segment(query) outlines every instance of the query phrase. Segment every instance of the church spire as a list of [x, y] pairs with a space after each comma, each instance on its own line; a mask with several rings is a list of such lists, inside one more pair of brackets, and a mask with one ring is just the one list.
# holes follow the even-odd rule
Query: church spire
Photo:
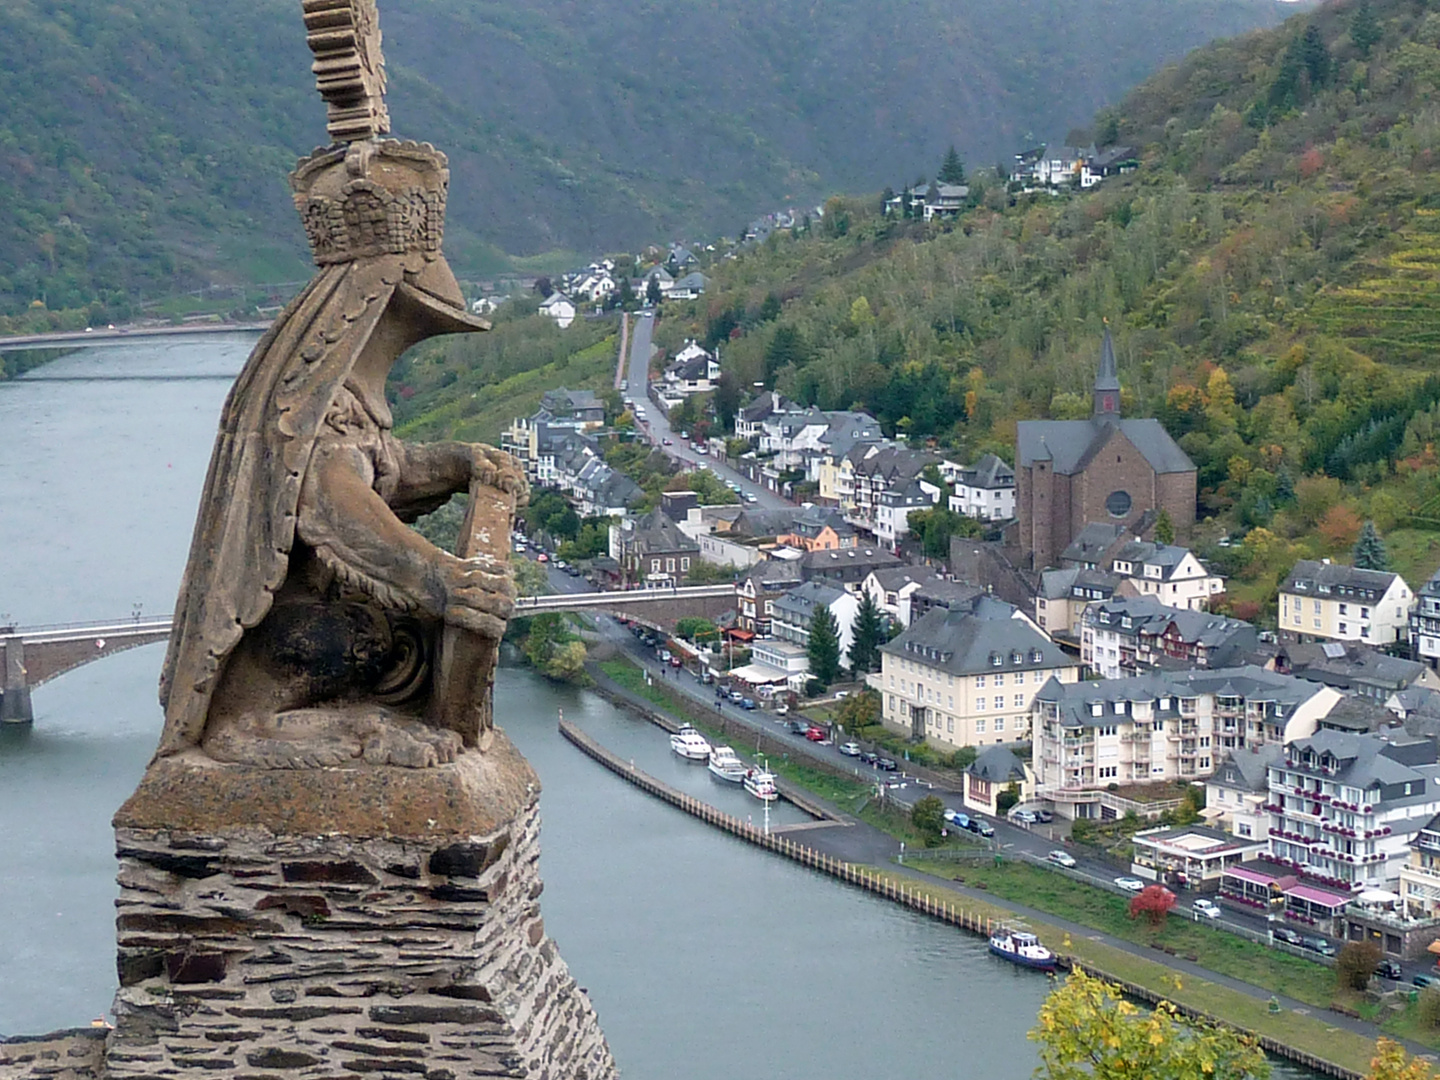
[[1110, 330], [1106, 321], [1098, 371], [1094, 385], [1094, 418], [1099, 419], [1107, 417], [1118, 418], [1120, 411], [1120, 385]]

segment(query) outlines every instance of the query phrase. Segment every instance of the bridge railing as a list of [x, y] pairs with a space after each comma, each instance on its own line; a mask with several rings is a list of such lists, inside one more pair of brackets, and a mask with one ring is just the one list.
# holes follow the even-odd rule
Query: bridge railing
[[563, 593], [516, 597], [514, 609], [518, 612], [528, 610], [561, 610], [576, 607], [594, 607], [636, 605], [664, 602], [732, 597], [735, 591], [732, 584], [670, 588], [650, 588], [578, 593]]
[[83, 631], [102, 631], [113, 633], [120, 631], [154, 631], [169, 628], [173, 620], [171, 615], [122, 618], [110, 620], [91, 620], [80, 622], [31, 625], [26, 626], [10, 625], [0, 625], [0, 637], [18, 636], [26, 639], [59, 634], [79, 634]]

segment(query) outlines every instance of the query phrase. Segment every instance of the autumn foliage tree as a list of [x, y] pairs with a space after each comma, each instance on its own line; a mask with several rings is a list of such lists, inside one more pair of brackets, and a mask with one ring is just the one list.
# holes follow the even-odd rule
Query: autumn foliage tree
[[[1035, 1075], [1043, 1080], [1147, 1080], [1154, 1078], [1204, 1077], [1208, 1080], [1263, 1080], [1271, 1075], [1268, 1063], [1255, 1042], [1232, 1030], [1186, 1021], [1169, 1002], [1162, 1002], [1151, 1012], [1125, 999], [1119, 987], [1076, 970], [1049, 995], [1040, 1009], [1038, 1024], [1028, 1036], [1040, 1045], [1041, 1065]], [[1381, 1080], [1424, 1080], [1403, 1073]]]
[[1429, 1065], [1418, 1058], [1411, 1058], [1400, 1043], [1381, 1037], [1377, 1043], [1376, 1055], [1372, 1060], [1365, 1080], [1433, 1080], [1434, 1075]]
[[1382, 958], [1381, 950], [1378, 944], [1368, 941], [1352, 941], [1343, 945], [1338, 954], [1336, 961], [1336, 977], [1338, 986], [1342, 989], [1364, 990], [1377, 969]]
[[1133, 919], [1144, 917], [1148, 919], [1152, 927], [1157, 928], [1163, 924], [1169, 912], [1176, 904], [1175, 894], [1168, 889], [1158, 884], [1153, 884], [1146, 887], [1129, 902], [1129, 916]]

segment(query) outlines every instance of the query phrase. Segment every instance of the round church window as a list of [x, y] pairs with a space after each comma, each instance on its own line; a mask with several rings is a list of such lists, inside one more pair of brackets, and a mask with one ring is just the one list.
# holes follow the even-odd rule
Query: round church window
[[1112, 517], [1121, 518], [1127, 516], [1131, 509], [1132, 503], [1131, 495], [1122, 490], [1117, 490], [1108, 495], [1105, 501], [1105, 505], [1108, 512]]

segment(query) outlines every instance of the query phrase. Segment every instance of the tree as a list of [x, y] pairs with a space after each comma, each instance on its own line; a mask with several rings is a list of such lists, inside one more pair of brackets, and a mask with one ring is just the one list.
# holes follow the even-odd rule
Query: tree
[[1167, 509], [1162, 508], [1157, 515], [1154, 527], [1154, 538], [1157, 543], [1169, 545], [1174, 543], [1176, 536], [1175, 526], [1172, 518]]
[[848, 654], [849, 668], [858, 676], [878, 669], [880, 660], [879, 647], [885, 641], [885, 617], [874, 600], [873, 596], [867, 589], [863, 591], [852, 629], [852, 642]]
[[679, 619], [676, 624], [676, 634], [680, 637], [698, 644], [719, 639], [720, 635], [719, 629], [711, 620], [698, 616], [686, 616]]
[[939, 840], [944, 824], [945, 805], [938, 796], [928, 795], [916, 801], [911, 810], [911, 822], [915, 829], [925, 837], [928, 846]]
[[784, 368], [790, 366], [798, 368], [804, 365], [809, 358], [809, 351], [799, 329], [790, 325], [782, 325], [777, 327], [771, 337], [764, 354], [764, 378], [766, 383], [773, 386], [775, 377]]
[[978, 536], [983, 529], [977, 521], [940, 505], [931, 509], [911, 511], [906, 520], [908, 531], [922, 541], [925, 554], [932, 558], [943, 559], [948, 557], [951, 535]]
[[1369, 0], [1360, 0], [1351, 16], [1350, 31], [1351, 40], [1362, 58], [1367, 58], [1375, 44], [1379, 43], [1382, 35], [1380, 27], [1371, 7]]
[[721, 429], [733, 432], [735, 415], [739, 411], [740, 401], [740, 388], [737, 379], [728, 371], [721, 371], [711, 400]]
[[522, 596], [538, 596], [548, 594], [551, 590], [547, 573], [543, 565], [528, 559], [517, 559], [513, 564], [514, 579], [517, 593]]
[[1232, 1030], [1184, 1020], [1172, 1004], [1163, 1001], [1151, 1012], [1126, 1000], [1120, 987], [1075, 970], [1047, 997], [1029, 1037], [1040, 1045], [1041, 1066], [1034, 1074], [1042, 1080], [1137, 1080], [1144, 1078], [1204, 1077], [1208, 1080], [1264, 1080], [1271, 1074], [1268, 1063], [1255, 1041]]
[[1293, 477], [1288, 468], [1282, 465], [1279, 470], [1276, 477], [1276, 487], [1273, 503], [1278, 506], [1283, 506], [1295, 500], [1296, 492]]
[[1342, 502], [1331, 507], [1323, 516], [1317, 526], [1317, 532], [1331, 550], [1341, 550], [1356, 544], [1361, 531], [1362, 523], [1357, 512]]
[[827, 605], [817, 604], [809, 626], [808, 656], [810, 674], [825, 685], [834, 682], [840, 673], [840, 651], [838, 623]]
[[1373, 941], [1349, 941], [1342, 946], [1336, 958], [1336, 972], [1337, 988], [1364, 991], [1378, 968], [1382, 957], [1381, 947]]
[[1133, 919], [1145, 916], [1153, 927], [1158, 929], [1164, 922], [1169, 912], [1176, 904], [1176, 895], [1164, 886], [1153, 884], [1146, 887], [1130, 901], [1128, 914]]
[[1019, 803], [1020, 795], [1018, 784], [1013, 781], [996, 796], [996, 809], [998, 814], [1004, 815]]
[[1300, 59], [1308, 75], [1312, 94], [1324, 86], [1329, 79], [1332, 63], [1331, 56], [1317, 25], [1312, 21], [1307, 26], [1302, 36], [1300, 46]]
[[889, 205], [894, 196], [894, 192], [892, 188], [887, 185], [882, 192], [880, 206], [881, 215], [889, 213]]
[[631, 310], [635, 304], [635, 298], [632, 286], [628, 277], [622, 277], [619, 286], [617, 293], [618, 297], [618, 304], [622, 310]]
[[836, 714], [836, 720], [847, 731], [854, 732], [860, 729], [880, 722], [881, 708], [880, 694], [872, 690], [866, 690], [852, 695], [844, 701]]
[[662, 303], [663, 295], [659, 282], [658, 275], [652, 275], [649, 279], [646, 286], [645, 295], [647, 303], [653, 306], [658, 306]]
[[963, 164], [953, 143], [946, 154], [938, 175], [939, 182], [947, 184], [961, 185], [965, 183], [965, 172]]
[[[1370, 1064], [1370, 1069], [1364, 1080], [1432, 1080], [1434, 1074], [1428, 1064], [1418, 1058], [1411, 1058], [1400, 1043], [1382, 1037], [1377, 1041], [1376, 1054]], [[1422, 1003], [1427, 994], [1440, 1000], [1440, 994], [1428, 988], [1421, 996]]]
[[1391, 569], [1387, 550], [1372, 521], [1367, 520], [1362, 527], [1352, 552], [1353, 566], [1360, 569], [1387, 571]]

